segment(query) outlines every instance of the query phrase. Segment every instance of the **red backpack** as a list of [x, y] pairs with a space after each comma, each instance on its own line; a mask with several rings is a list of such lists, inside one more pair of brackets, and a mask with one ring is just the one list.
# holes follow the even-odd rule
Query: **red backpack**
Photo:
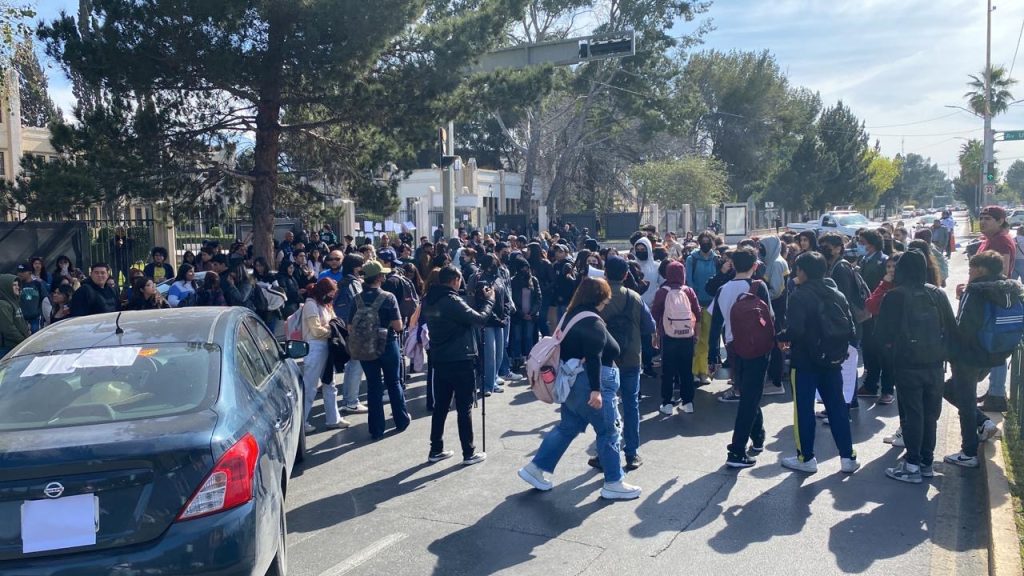
[[751, 283], [749, 291], [740, 295], [730, 310], [730, 326], [733, 337], [732, 344], [732, 351], [742, 359], [753, 359], [762, 357], [768, 354], [775, 345], [775, 329], [769, 305], [757, 295], [760, 287], [765, 285], [759, 280]]

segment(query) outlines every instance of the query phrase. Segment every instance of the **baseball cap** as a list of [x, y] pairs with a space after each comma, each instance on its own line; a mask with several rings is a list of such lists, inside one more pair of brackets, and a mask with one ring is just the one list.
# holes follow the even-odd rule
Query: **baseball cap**
[[392, 251], [389, 250], [380, 252], [378, 255], [378, 260], [388, 263], [393, 263], [395, 259], [395, 255]]
[[30, 264], [26, 263], [20, 263], [22, 264], [18, 264], [16, 269], [18, 273], [25, 272], [31, 272], [32, 268]]
[[997, 220], [1006, 218], [1006, 212], [1004, 208], [995, 205], [991, 205], [984, 208], [980, 214], [981, 215], [988, 215]]
[[362, 269], [362, 274], [365, 279], [370, 279], [382, 274], [386, 274], [391, 272], [390, 268], [383, 267], [380, 262], [374, 261], [370, 261], [363, 264]]

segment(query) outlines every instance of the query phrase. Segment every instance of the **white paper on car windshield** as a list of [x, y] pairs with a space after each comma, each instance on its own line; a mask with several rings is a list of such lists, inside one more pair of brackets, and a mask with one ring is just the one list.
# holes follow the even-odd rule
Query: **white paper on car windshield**
[[116, 347], [114, 348], [99, 348], [82, 351], [73, 365], [76, 368], [118, 367], [129, 366], [133, 365], [142, 347]]
[[21, 374], [22, 378], [40, 375], [70, 374], [77, 369], [86, 368], [109, 367], [120, 367], [133, 365], [142, 347], [114, 347], [112, 348], [100, 348], [46, 356], [40, 356], [33, 359]]

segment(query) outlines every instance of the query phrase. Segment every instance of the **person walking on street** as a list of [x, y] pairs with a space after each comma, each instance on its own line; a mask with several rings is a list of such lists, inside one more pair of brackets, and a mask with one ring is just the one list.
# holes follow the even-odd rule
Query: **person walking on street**
[[789, 298], [789, 307], [784, 329], [780, 335], [781, 348], [789, 348], [794, 378], [794, 428], [798, 455], [783, 458], [781, 462], [784, 467], [801, 472], [816, 473], [817, 467], [814, 446], [816, 424], [814, 410], [815, 392], [820, 396], [824, 404], [832, 435], [840, 455], [842, 473], [853, 473], [859, 468], [852, 442], [848, 406], [843, 393], [842, 363], [847, 359], [849, 346], [855, 339], [855, 326], [851, 311], [845, 297], [836, 287], [832, 279], [826, 279], [827, 261], [818, 252], [804, 252], [795, 261], [795, 288]]
[[667, 264], [665, 283], [656, 291], [651, 312], [656, 322], [657, 338], [663, 357], [660, 412], [665, 415], [673, 414], [673, 390], [678, 385], [680, 397], [680, 410], [684, 413], [694, 413], [693, 402], [695, 391], [692, 369], [696, 334], [699, 330], [699, 320], [701, 309], [693, 289], [685, 285], [685, 266], [676, 260]]
[[600, 494], [602, 498], [615, 500], [634, 499], [641, 495], [641, 488], [627, 483], [621, 463], [616, 396], [619, 385], [619, 375], [614, 363], [621, 350], [599, 314], [612, 297], [608, 283], [602, 278], [587, 277], [580, 284], [568, 307], [565, 317], [560, 320], [559, 330], [569, 327], [576, 316], [586, 315], [574, 323], [565, 335], [560, 344], [560, 361], [567, 362], [574, 359], [583, 361], [583, 370], [576, 376], [568, 396], [560, 408], [561, 420], [544, 438], [532, 461], [518, 471], [519, 477], [538, 490], [546, 491], [554, 486], [548, 478], [573, 440], [589, 426], [593, 427], [597, 435], [598, 459], [604, 474], [604, 483]]
[[429, 381], [434, 401], [431, 424], [429, 462], [436, 462], [452, 457], [455, 451], [444, 450], [443, 435], [445, 422], [454, 396], [456, 407], [459, 436], [462, 448], [463, 464], [470, 465], [482, 462], [487, 454], [475, 450], [471, 412], [475, 398], [477, 342], [474, 328], [485, 326], [494, 305], [494, 289], [489, 286], [481, 288], [482, 303], [479, 310], [475, 310], [458, 294], [462, 281], [461, 272], [454, 266], [448, 265], [437, 271], [438, 283], [431, 286], [424, 297], [421, 318], [425, 320], [430, 336], [430, 361], [433, 374]]
[[982, 346], [981, 336], [986, 325], [986, 315], [995, 315], [1002, 309], [1006, 309], [1024, 302], [1024, 289], [1019, 282], [1007, 279], [1003, 274], [1004, 266], [1002, 255], [994, 251], [982, 251], [969, 260], [969, 282], [957, 286], [957, 293], [960, 299], [957, 317], [957, 326], [951, 354], [952, 379], [945, 383], [944, 398], [958, 408], [962, 440], [961, 452], [945, 457], [945, 462], [971, 468], [978, 467], [978, 441], [992, 438], [997, 428], [976, 404], [976, 387], [993, 365], [1005, 365], [1005, 355], [991, 353]]
[[[730, 258], [735, 274], [733, 279], [721, 286], [712, 304], [712, 325], [710, 333], [710, 342], [717, 342], [724, 329], [726, 347], [733, 372], [733, 377], [740, 394], [732, 440], [727, 449], [727, 466], [737, 468], [751, 467], [756, 464], [755, 456], [764, 450], [765, 433], [760, 405], [770, 352], [770, 346], [761, 357], [742, 358], [733, 345], [737, 333], [732, 325], [735, 319], [731, 314], [733, 307], [743, 295], [749, 292], [761, 299], [767, 307], [767, 313], [771, 315], [771, 298], [763, 282], [754, 283], [752, 279], [758, 257], [752, 247], [743, 246], [733, 251]], [[708, 353], [709, 368], [718, 366], [720, 362], [718, 346], [712, 346]], [[747, 444], [748, 440], [753, 443], [748, 455]], [[761, 318], [766, 324], [761, 328], [767, 328], [767, 319]]]
[[652, 338], [655, 328], [653, 317], [645, 306], [639, 294], [623, 285], [629, 267], [625, 259], [619, 256], [612, 256], [607, 259], [605, 273], [611, 292], [611, 298], [600, 314], [606, 325], [609, 333], [620, 347], [620, 353], [616, 361], [620, 377], [620, 389], [622, 401], [622, 423], [623, 449], [626, 460], [625, 471], [635, 470], [644, 463], [638, 451], [640, 442], [640, 422], [639, 401], [641, 366], [641, 338]]
[[[350, 340], [376, 338], [384, 338], [381, 354], [375, 358], [361, 358], [360, 362], [367, 381], [368, 426], [371, 437], [375, 440], [382, 438], [385, 432], [384, 393], [388, 396], [396, 431], [403, 432], [411, 422], [400, 380], [400, 353], [397, 336], [404, 330], [397, 300], [394, 295], [381, 289], [381, 284], [389, 270], [374, 260], [362, 264], [363, 290], [356, 298], [348, 319]], [[365, 308], [376, 310], [377, 326], [371, 334], [363, 333], [359, 316]]]
[[78, 290], [73, 294], [71, 302], [71, 316], [78, 317], [119, 311], [120, 306], [117, 293], [115, 289], [106, 285], [109, 278], [109, 267], [104, 263], [97, 262], [91, 266], [89, 279], [83, 281]]
[[[336, 295], [337, 287], [333, 280], [325, 278], [319, 280], [307, 294], [307, 298], [301, 310], [302, 337], [309, 345], [309, 353], [303, 361], [304, 402], [304, 425], [306, 433], [315, 433], [315, 428], [309, 421], [313, 401], [316, 395], [316, 389], [325, 366], [329, 360], [329, 349], [328, 340], [331, 335], [330, 321], [336, 318], [332, 303]], [[337, 403], [337, 392], [332, 382], [322, 386], [326, 423], [326, 427], [330, 429], [347, 428], [352, 424], [340, 416]]]
[[923, 477], [934, 477], [933, 460], [943, 393], [944, 363], [948, 358], [956, 327], [955, 318], [944, 292], [936, 286], [926, 283], [927, 273], [926, 255], [916, 249], [905, 252], [900, 258], [895, 270], [894, 288], [887, 293], [882, 301], [875, 329], [890, 364], [895, 367], [901, 415], [901, 430], [906, 452], [904, 458], [897, 466], [886, 469], [886, 476], [896, 480], [911, 483], [920, 483]]

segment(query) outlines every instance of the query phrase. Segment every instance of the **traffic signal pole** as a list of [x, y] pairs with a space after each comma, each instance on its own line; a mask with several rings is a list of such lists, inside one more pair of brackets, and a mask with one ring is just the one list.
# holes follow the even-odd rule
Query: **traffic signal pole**
[[987, 193], [989, 185], [995, 186], [993, 169], [994, 161], [994, 133], [992, 129], [992, 115], [991, 104], [992, 80], [991, 57], [991, 28], [992, 0], [987, 1], [987, 26], [986, 49], [984, 126], [984, 159], [982, 168], [979, 203], [979, 209], [989, 203], [990, 199]]

